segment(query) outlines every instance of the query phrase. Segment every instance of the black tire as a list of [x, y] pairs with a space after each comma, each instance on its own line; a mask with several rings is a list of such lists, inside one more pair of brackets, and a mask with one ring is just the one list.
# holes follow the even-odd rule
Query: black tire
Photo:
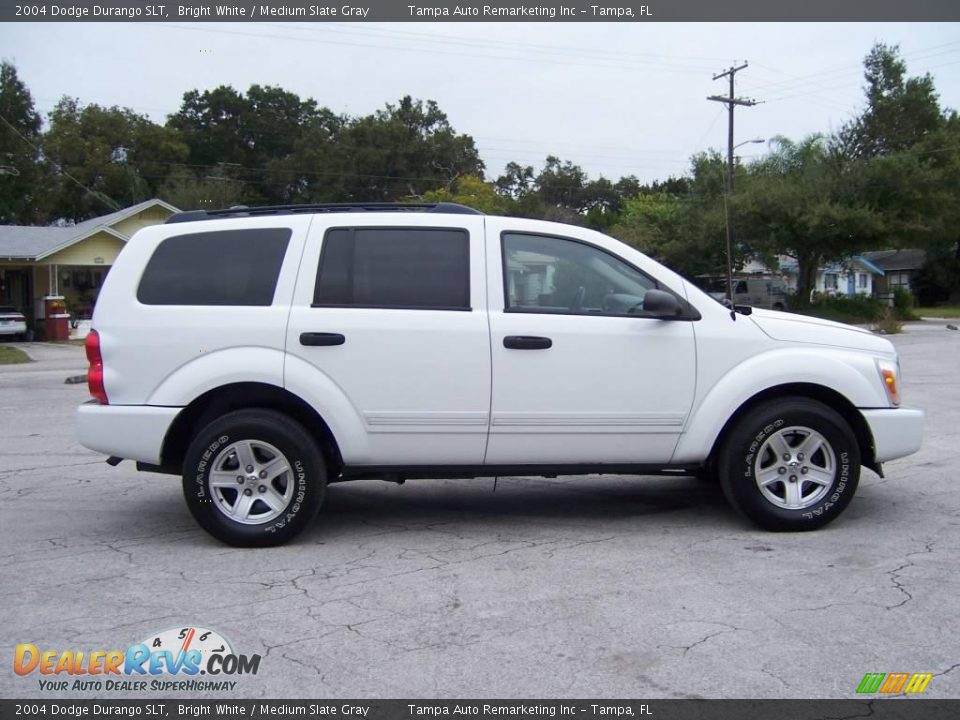
[[[265, 547], [283, 544], [298, 534], [314, 519], [323, 501], [326, 485], [325, 463], [315, 441], [302, 425], [280, 412], [264, 409], [251, 409], [231, 412], [211, 422], [196, 434], [185, 456], [183, 470], [183, 494], [190, 512], [204, 530], [222, 542], [239, 547]], [[224, 483], [229, 473], [237, 473], [237, 487], [227, 487]], [[253, 464], [238, 468], [240, 455], [249, 456]], [[228, 516], [230, 505], [245, 522]], [[267, 477], [285, 466], [287, 470], [274, 477]]]
[[[720, 448], [717, 465], [723, 491], [731, 505], [744, 516], [762, 528], [773, 531], [805, 531], [820, 528], [840, 515], [854, 496], [859, 481], [861, 457], [858, 442], [848, 423], [835, 411], [819, 402], [804, 398], [784, 398], [763, 403], [748, 411], [728, 432]], [[824, 441], [811, 456], [798, 461], [805, 440], [810, 440], [808, 447], [815, 447], [817, 441]], [[756, 476], [759, 469], [761, 482], [770, 482], [762, 491]], [[777, 455], [774, 445], [788, 451]]]

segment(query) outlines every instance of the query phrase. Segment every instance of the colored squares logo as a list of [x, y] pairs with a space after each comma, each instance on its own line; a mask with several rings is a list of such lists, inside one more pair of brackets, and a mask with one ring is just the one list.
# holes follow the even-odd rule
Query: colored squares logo
[[872, 694], [876, 693], [885, 694], [918, 694], [924, 692], [933, 676], [929, 673], [866, 673], [855, 691], [859, 694]]

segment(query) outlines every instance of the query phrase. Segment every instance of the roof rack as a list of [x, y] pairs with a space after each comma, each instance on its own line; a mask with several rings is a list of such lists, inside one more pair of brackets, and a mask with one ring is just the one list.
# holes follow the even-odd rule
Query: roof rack
[[328, 203], [279, 205], [251, 207], [241, 205], [219, 210], [194, 210], [177, 213], [166, 219], [166, 224], [216, 219], [232, 217], [250, 217], [307, 213], [354, 212], [417, 212], [451, 214], [468, 214], [483, 215], [481, 211], [461, 204], [448, 202], [426, 203], [409, 203], [374, 202], [370, 203]]

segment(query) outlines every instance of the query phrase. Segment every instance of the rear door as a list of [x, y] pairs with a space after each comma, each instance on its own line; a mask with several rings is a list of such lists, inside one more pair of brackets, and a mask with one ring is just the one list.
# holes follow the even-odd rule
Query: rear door
[[475, 215], [372, 214], [361, 222], [337, 222], [337, 216], [315, 218], [304, 254], [287, 332], [287, 381], [308, 363], [314, 390], [325, 388], [319, 402], [340, 408], [329, 421], [346, 429], [338, 439], [346, 463], [353, 465], [396, 465], [481, 464], [488, 430], [490, 391], [490, 346], [484, 275], [484, 218]]

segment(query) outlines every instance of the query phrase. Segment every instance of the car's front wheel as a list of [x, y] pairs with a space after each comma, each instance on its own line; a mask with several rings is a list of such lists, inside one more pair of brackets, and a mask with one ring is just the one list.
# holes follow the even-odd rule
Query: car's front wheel
[[861, 459], [859, 445], [847, 421], [835, 411], [820, 402], [805, 398], [787, 398], [763, 403], [747, 412], [730, 430], [721, 447], [717, 464], [724, 493], [733, 507], [762, 528], [777, 531], [799, 531], [816, 529], [834, 520], [849, 505], [858, 485]]
[[210, 423], [197, 434], [186, 453], [183, 471], [183, 492], [190, 512], [205, 531], [227, 544], [246, 547], [265, 547], [285, 543], [304, 529], [314, 518], [323, 500], [326, 483], [325, 464], [314, 440], [301, 424], [274, 410], [253, 409], [231, 412]]

